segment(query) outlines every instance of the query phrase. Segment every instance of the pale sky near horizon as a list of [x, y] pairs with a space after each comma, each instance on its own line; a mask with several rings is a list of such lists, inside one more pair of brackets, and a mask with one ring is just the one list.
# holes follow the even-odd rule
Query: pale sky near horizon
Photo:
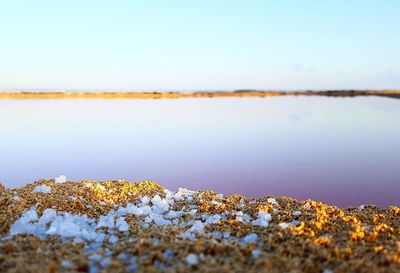
[[249, 88], [262, 89], [342, 89], [363, 88], [400, 89], [400, 1], [392, 0], [381, 1], [375, 0], [290, 0], [275, 1], [259, 0], [214, 0], [192, 1], [185, 0], [153, 1], [82, 1], [76, 0], [64, 1], [39, 0], [35, 1], [1, 0], [0, 5], [0, 89], [45, 89], [50, 88], [73, 89], [169, 90], [224, 90]]

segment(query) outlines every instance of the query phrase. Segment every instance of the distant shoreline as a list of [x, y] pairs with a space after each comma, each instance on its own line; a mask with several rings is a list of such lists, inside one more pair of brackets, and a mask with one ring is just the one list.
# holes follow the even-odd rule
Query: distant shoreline
[[0, 99], [168, 99], [191, 98], [210, 98], [233, 97], [261, 97], [284, 96], [317, 96], [340, 97], [373, 96], [381, 96], [395, 98], [400, 98], [400, 90], [333, 90], [311, 91], [272, 91], [250, 90], [238, 90], [234, 91], [225, 91], [227, 92], [218, 91], [204, 92], [206, 91], [185, 93], [183, 92], [35, 92], [31, 91], [27, 92], [23, 91], [19, 92], [15, 91], [11, 92], [0, 92]]

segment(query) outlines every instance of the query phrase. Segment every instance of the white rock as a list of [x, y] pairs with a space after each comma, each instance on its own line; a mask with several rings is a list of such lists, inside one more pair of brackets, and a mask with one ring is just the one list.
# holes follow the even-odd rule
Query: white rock
[[303, 213], [300, 211], [293, 211], [292, 215], [297, 216], [301, 215]]

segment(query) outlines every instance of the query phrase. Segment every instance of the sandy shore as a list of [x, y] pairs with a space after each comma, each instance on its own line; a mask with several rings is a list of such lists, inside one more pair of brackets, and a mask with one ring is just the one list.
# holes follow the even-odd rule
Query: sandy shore
[[269, 196], [257, 199], [237, 195], [225, 196], [209, 191], [194, 191], [183, 189], [174, 192], [166, 189], [154, 182], [142, 182], [110, 181], [104, 182], [86, 181], [57, 183], [53, 180], [40, 180], [21, 188], [13, 190], [0, 187], [0, 272], [228, 272], [400, 272], [400, 208], [394, 207], [383, 209], [373, 206], [343, 209], [310, 200], [298, 201], [290, 198]]
[[210, 98], [233, 97], [261, 97], [284, 96], [319, 96], [342, 97], [369, 96], [382, 96], [396, 98], [400, 98], [400, 90], [335, 90], [313, 91], [299, 91], [295, 92], [279, 91], [242, 90], [235, 90], [237, 91], [217, 92], [174, 92], [91, 92], [15, 92], [17, 91], [9, 92], [5, 91], [0, 93], [0, 99], [168, 99], [191, 98]]

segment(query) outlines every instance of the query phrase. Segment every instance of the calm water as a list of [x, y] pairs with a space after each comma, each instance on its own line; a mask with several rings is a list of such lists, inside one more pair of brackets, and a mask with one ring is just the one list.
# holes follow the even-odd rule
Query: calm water
[[310, 198], [332, 204], [344, 206], [372, 203], [383, 206], [400, 204], [400, 100], [376, 97], [344, 98], [310, 97], [276, 97], [270, 98], [192, 99], [168, 100], [0, 100], [0, 179], [7, 187], [16, 187], [41, 178], [51, 178], [64, 173], [70, 180], [87, 179], [103, 180], [107, 179], [154, 180], [172, 189], [183, 187], [194, 189], [210, 189], [227, 194], [239, 193], [251, 196], [260, 196], [269, 194], [289, 196], [300, 199]]

